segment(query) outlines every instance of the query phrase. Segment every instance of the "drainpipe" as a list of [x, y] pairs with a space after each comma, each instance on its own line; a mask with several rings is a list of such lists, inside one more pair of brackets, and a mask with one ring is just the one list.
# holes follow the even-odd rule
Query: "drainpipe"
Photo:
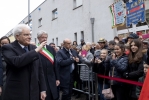
[[94, 24], [95, 18], [90, 18], [90, 19], [92, 26], [92, 42], [94, 42]]

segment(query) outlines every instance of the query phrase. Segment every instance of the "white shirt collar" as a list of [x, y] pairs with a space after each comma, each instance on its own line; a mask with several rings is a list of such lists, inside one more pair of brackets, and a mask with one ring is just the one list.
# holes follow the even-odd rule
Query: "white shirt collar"
[[22, 48], [26, 47], [23, 45], [18, 42], [18, 43]]

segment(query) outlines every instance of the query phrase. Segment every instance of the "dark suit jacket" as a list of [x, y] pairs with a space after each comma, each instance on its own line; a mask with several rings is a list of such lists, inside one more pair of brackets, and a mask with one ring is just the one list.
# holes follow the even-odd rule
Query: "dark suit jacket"
[[5, 44], [2, 48], [2, 52], [5, 60], [7, 64], [6, 69], [7, 72], [6, 73], [7, 77], [6, 82], [6, 87], [5, 87], [3, 100], [39, 100], [40, 98], [40, 92], [42, 91], [46, 91], [46, 87], [45, 80], [43, 72], [43, 68], [42, 68], [40, 59], [37, 58], [39, 58], [39, 54], [34, 50], [36, 47], [32, 45], [30, 45], [28, 46], [29, 50], [29, 52], [25, 53], [25, 49], [24, 51], [21, 46], [18, 43], [18, 41], [14, 41], [13, 43], [6, 45]]
[[[70, 69], [73, 62], [75, 65], [74, 73], [75, 72], [76, 74], [78, 69], [77, 68], [77, 64], [71, 57], [70, 59], [70, 55], [68, 51], [64, 48], [60, 50], [59, 50], [56, 55], [56, 59], [58, 64], [60, 76], [60, 86], [63, 87], [68, 87], [70, 83]], [[71, 51], [71, 52], [74, 57], [78, 57], [80, 60], [81, 63], [81, 59], [78, 55], [76, 51], [72, 50]]]
[[1, 49], [0, 51], [0, 88], [3, 84], [3, 67], [1, 55]]
[[59, 75], [56, 62], [55, 58], [55, 54], [56, 54], [54, 49], [51, 47], [47, 45], [46, 44], [46, 48], [54, 57], [54, 64], [51, 63], [46, 57], [41, 54], [40, 53], [41, 59], [41, 60], [43, 68], [45, 78], [47, 87], [47, 95], [46, 100], [50, 100], [50, 94], [52, 94], [53, 98], [53, 99], [57, 99], [58, 97], [57, 87], [56, 84], [56, 80], [59, 80], [59, 76], [58, 73]]

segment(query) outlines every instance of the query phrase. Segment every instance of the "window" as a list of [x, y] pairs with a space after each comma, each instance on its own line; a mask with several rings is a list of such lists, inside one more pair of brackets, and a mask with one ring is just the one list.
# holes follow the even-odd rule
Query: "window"
[[74, 9], [79, 7], [82, 6], [83, 3], [82, 0], [73, 0], [74, 4], [73, 7]]
[[24, 23], [27, 25], [28, 25], [28, 22]]
[[77, 41], [77, 33], [74, 33], [74, 40]]
[[56, 39], [56, 46], [58, 46], [58, 36]]
[[41, 17], [38, 21], [38, 27], [41, 27], [42, 25], [42, 19]]
[[81, 39], [84, 39], [84, 31], [81, 31]]
[[31, 29], [32, 31], [32, 20], [29, 21], [29, 26]]
[[54, 37], [52, 40], [53, 44], [54, 42]]
[[52, 11], [52, 20], [56, 19], [58, 17], [57, 14], [58, 16], [57, 7], [56, 9]]

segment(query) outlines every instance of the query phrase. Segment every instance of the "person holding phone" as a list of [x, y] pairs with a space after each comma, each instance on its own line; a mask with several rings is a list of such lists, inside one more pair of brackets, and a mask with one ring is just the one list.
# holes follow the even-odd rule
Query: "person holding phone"
[[[122, 44], [116, 44], [114, 48], [114, 52], [111, 54], [112, 58], [110, 62], [111, 66], [110, 64], [111, 68], [110, 71], [110, 76], [113, 77], [123, 78], [123, 73], [127, 70], [128, 66], [128, 58], [126, 54], [124, 53], [125, 51], [125, 46]], [[125, 84], [120, 82], [114, 81], [110, 81], [111, 86], [114, 96], [115, 97], [111, 100], [127, 100], [128, 95], [126, 95], [128, 91], [125, 89], [128, 87], [125, 87]]]
[[64, 38], [63, 44], [63, 48], [57, 52], [56, 56], [56, 60], [59, 68], [60, 82], [60, 90], [62, 91], [62, 95], [61, 100], [71, 100], [72, 90], [74, 84], [74, 80], [76, 76], [75, 76], [77, 72], [77, 64], [80, 63], [81, 63], [81, 59], [76, 51], [71, 49], [71, 40], [67, 38], [65, 40]]
[[[97, 72], [95, 72], [101, 75], [105, 75], [108, 76], [109, 75], [110, 63], [110, 58], [109, 60], [110, 57], [108, 55], [108, 50], [106, 49], [102, 49], [100, 55], [100, 57], [96, 57], [94, 63], [94, 71], [96, 69]], [[105, 99], [102, 93], [102, 90], [105, 89], [109, 88], [109, 81], [106, 79], [105, 79], [98, 77], [98, 91], [100, 95], [100, 97], [99, 95], [100, 100], [108, 100], [106, 99]]]

